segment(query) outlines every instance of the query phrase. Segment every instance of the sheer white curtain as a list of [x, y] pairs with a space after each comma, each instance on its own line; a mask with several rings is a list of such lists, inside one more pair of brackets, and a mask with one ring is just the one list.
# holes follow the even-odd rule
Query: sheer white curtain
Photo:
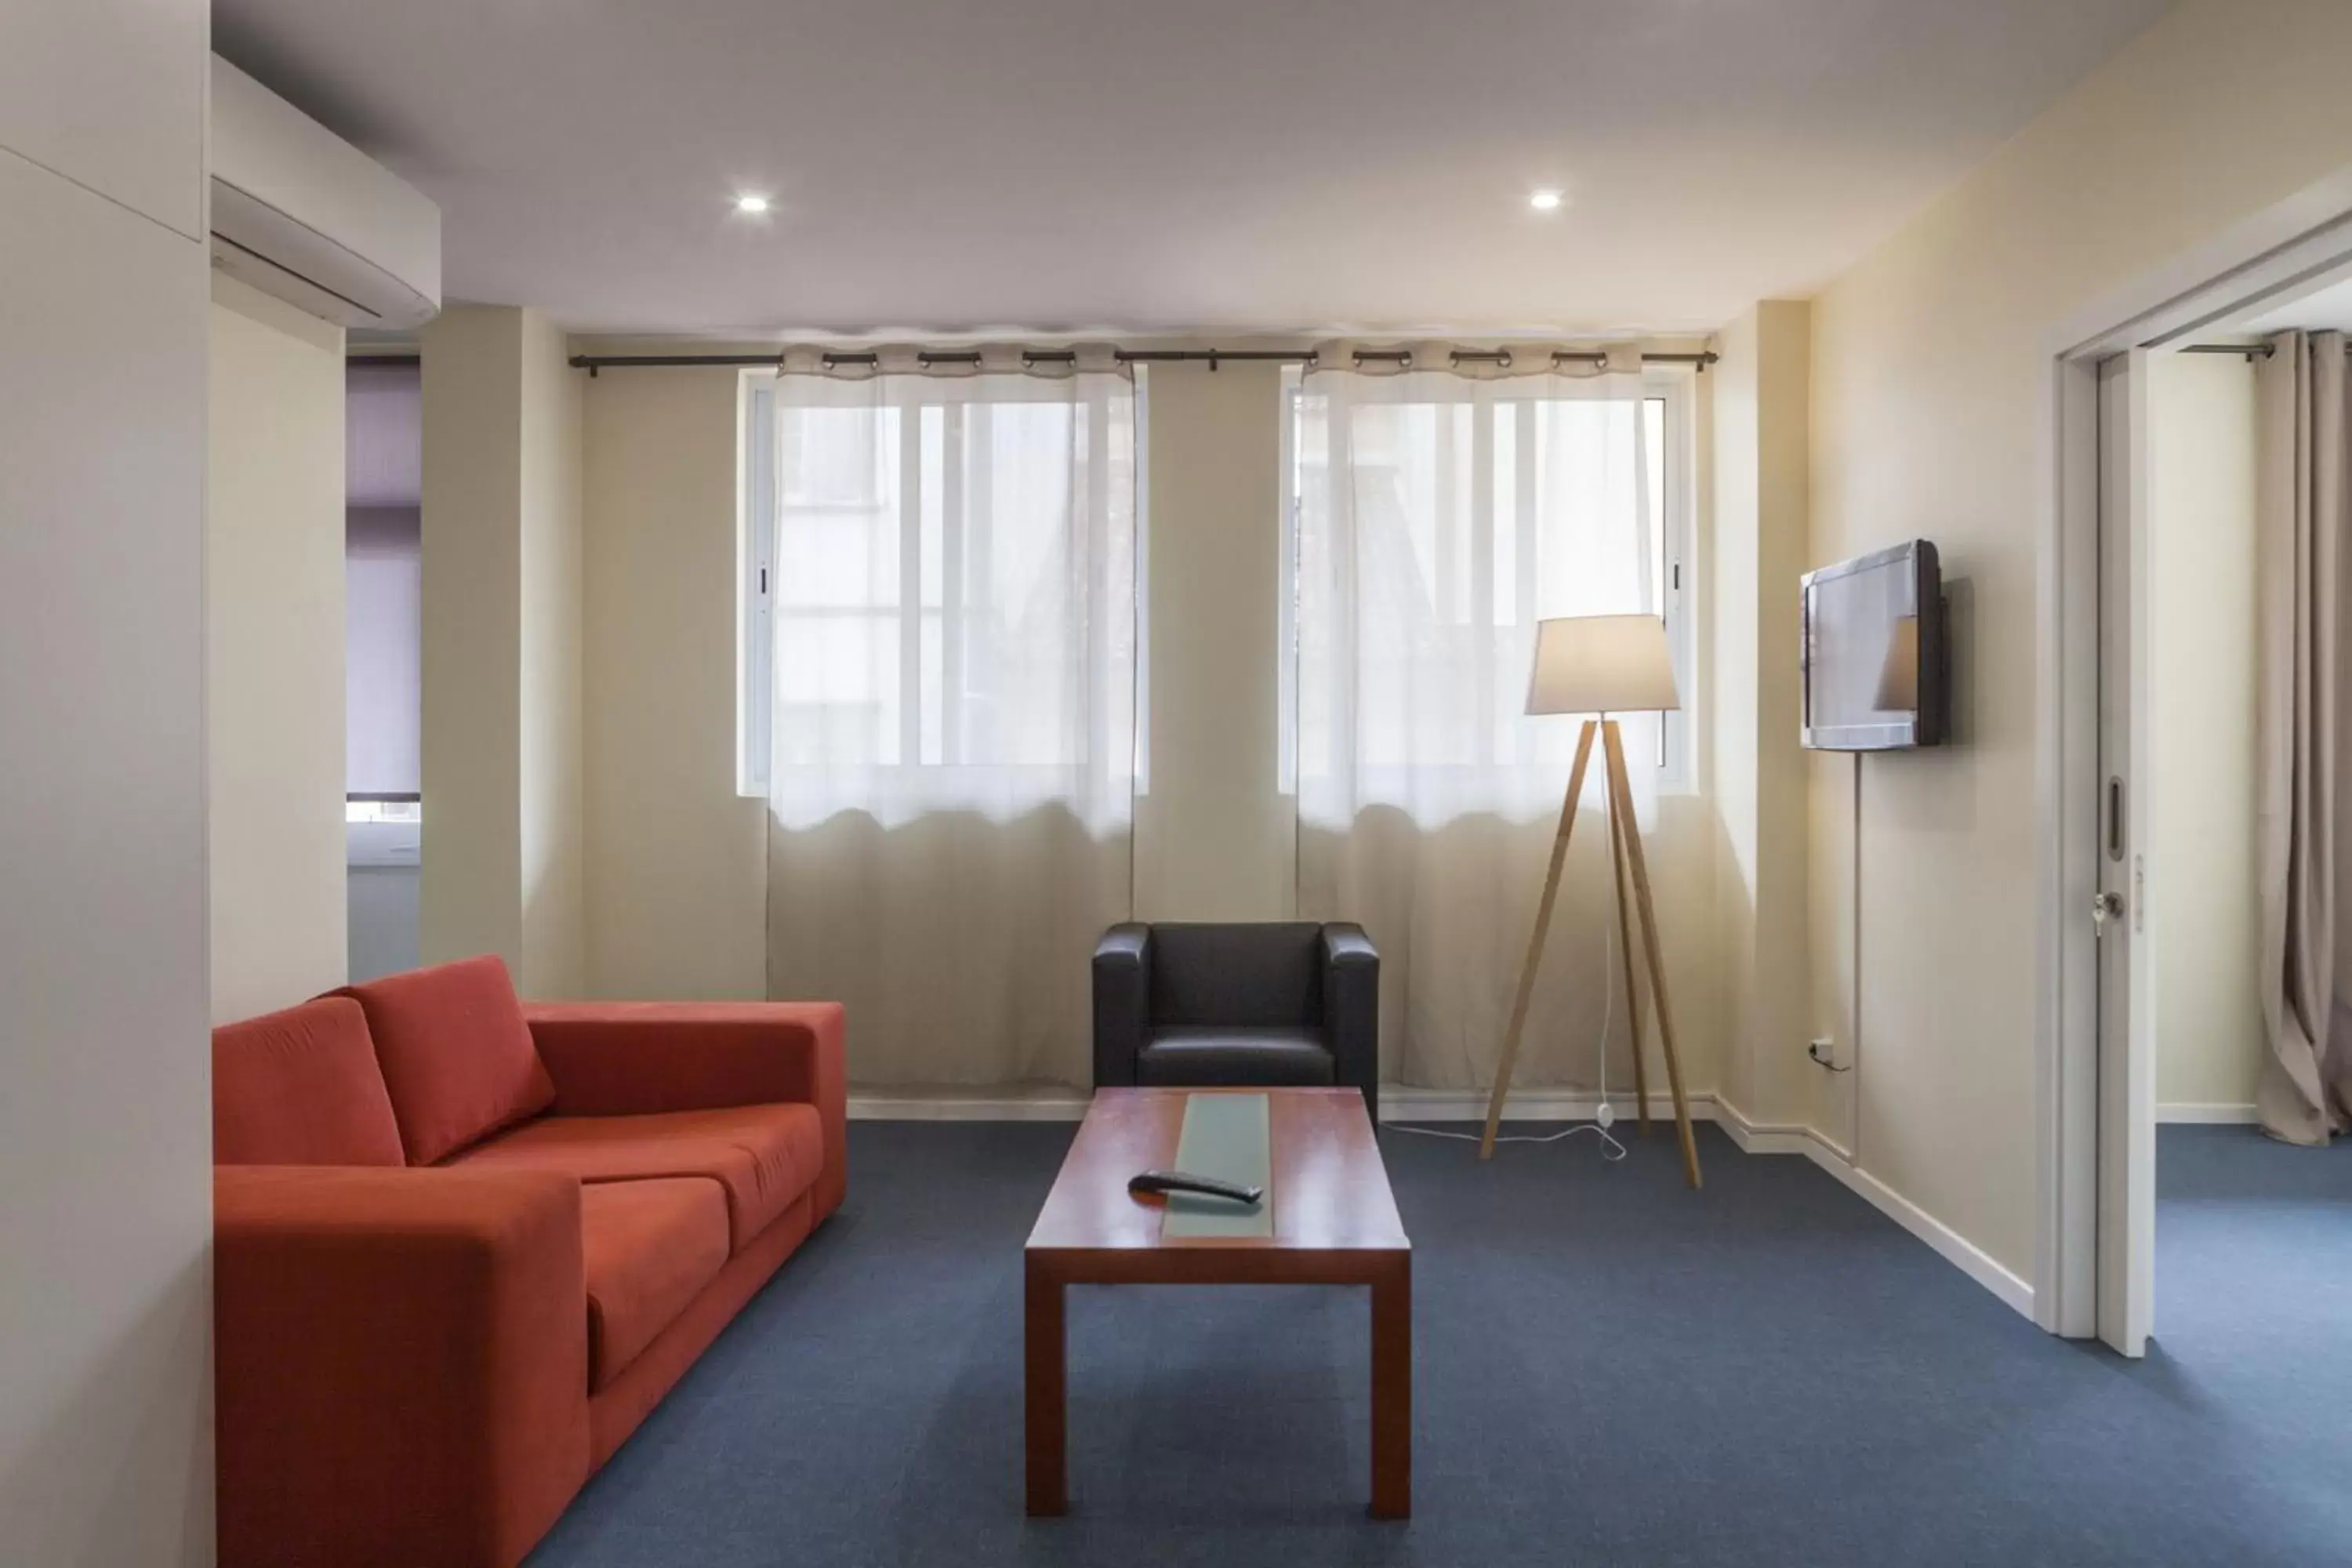
[[[1619, 354], [1591, 375], [1500, 373], [1490, 360], [1454, 369], [1364, 373], [1349, 352], [1318, 351], [1318, 367], [1302, 378], [1297, 432], [1297, 707], [1301, 912], [1362, 921], [1381, 952], [1384, 1070], [1406, 1084], [1466, 1089], [1490, 1082], [1580, 721], [1522, 713], [1538, 619], [1662, 609], [1663, 405], [1648, 398], [1635, 355]], [[1601, 921], [1608, 910], [1606, 839], [1596, 815], [1579, 828], [1522, 1058], [1521, 1082], [1591, 1082], [1607, 993]], [[1662, 738], [1657, 717], [1622, 721], [1643, 816], [1654, 797]], [[1601, 809], [1601, 769], [1590, 772], [1585, 810]]]
[[851, 1079], [883, 1086], [1087, 1081], [1089, 955], [1102, 928], [1129, 914], [1136, 698], [1136, 434], [1132, 382], [1119, 371], [990, 350], [982, 358], [819, 366], [777, 378], [775, 572], [770, 813], [769, 993], [776, 997], [833, 997], [849, 1005]]

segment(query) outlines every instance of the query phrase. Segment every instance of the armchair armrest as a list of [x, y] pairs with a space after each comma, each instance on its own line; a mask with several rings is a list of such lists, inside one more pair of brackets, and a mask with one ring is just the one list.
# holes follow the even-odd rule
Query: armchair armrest
[[1138, 1058], [1150, 1033], [1150, 927], [1138, 921], [1112, 925], [1099, 942], [1093, 959], [1094, 1087], [1132, 1086], [1137, 1082]]
[[224, 1562], [503, 1565], [515, 1563], [552, 1522], [589, 1474], [586, 1320], [578, 1184], [567, 1175], [399, 1168], [226, 1166], [215, 1169], [215, 1330], [219, 1551]]
[[806, 1103], [816, 1107], [824, 1131], [825, 1163], [815, 1189], [818, 1220], [837, 1209], [845, 1190], [845, 1081], [844, 1008], [835, 1003], [614, 1003], [525, 1005], [525, 1016], [536, 1047], [556, 1089], [555, 1113], [580, 1116], [640, 1114], [770, 1103]]
[[1376, 948], [1360, 924], [1332, 921], [1322, 928], [1324, 1028], [1334, 1058], [1337, 1082], [1361, 1089], [1369, 1113], [1377, 1125], [1377, 1089], [1379, 1072], [1379, 959]]

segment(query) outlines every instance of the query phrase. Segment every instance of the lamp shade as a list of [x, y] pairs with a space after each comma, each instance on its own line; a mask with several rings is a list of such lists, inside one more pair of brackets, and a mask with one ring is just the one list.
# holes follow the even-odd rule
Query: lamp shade
[[1540, 621], [1526, 711], [1530, 714], [1663, 711], [1680, 708], [1664, 621], [1656, 616], [1626, 615], [1558, 618]]

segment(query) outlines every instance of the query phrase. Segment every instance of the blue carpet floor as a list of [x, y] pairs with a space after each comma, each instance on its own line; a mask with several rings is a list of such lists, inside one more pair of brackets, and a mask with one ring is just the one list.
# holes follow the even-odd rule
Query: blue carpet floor
[[2285, 1150], [2242, 1128], [2165, 1128], [2160, 1142], [2159, 1344], [2140, 1365], [2045, 1336], [1801, 1157], [1745, 1157], [1705, 1127], [1706, 1192], [1685, 1192], [1667, 1137], [1606, 1165], [1588, 1140], [1508, 1148], [1484, 1168], [1467, 1145], [1384, 1131], [1381, 1137], [1416, 1258], [1415, 1517], [1402, 1525], [1367, 1520], [1366, 1302], [1358, 1290], [1074, 1289], [1069, 1315], [1073, 1515], [1033, 1523], [1021, 1510], [1020, 1247], [1072, 1131], [1045, 1124], [864, 1123], [852, 1126], [850, 1197], [580, 1498], [531, 1561], [535, 1568], [1044, 1564], [1676, 1564], [2298, 1563], [2352, 1561], [2352, 1149]]

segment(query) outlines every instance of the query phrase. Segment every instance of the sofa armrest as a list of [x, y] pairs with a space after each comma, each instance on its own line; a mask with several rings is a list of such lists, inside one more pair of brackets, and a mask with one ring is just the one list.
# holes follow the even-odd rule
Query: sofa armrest
[[835, 1003], [614, 1003], [525, 1005], [525, 1016], [538, 1051], [556, 1088], [555, 1113], [568, 1115], [642, 1114], [768, 1103], [807, 1103], [819, 1112], [824, 1141], [824, 1165], [817, 1180], [814, 1220], [836, 1210], [845, 1191], [845, 1079], [844, 1008]]
[[503, 1568], [520, 1560], [589, 1475], [586, 1319], [578, 1183], [561, 1174], [369, 1167], [223, 1167], [215, 1172], [215, 1331], [219, 1552], [223, 1563], [446, 1563]]
[[1094, 1087], [1133, 1086], [1137, 1081], [1139, 1056], [1149, 1036], [1151, 952], [1149, 926], [1138, 921], [1112, 925], [1099, 941], [1093, 958]]
[[1361, 1089], [1369, 1113], [1378, 1124], [1377, 1089], [1379, 1071], [1379, 954], [1360, 924], [1332, 921], [1322, 929], [1324, 1029], [1334, 1057], [1336, 1082]]

